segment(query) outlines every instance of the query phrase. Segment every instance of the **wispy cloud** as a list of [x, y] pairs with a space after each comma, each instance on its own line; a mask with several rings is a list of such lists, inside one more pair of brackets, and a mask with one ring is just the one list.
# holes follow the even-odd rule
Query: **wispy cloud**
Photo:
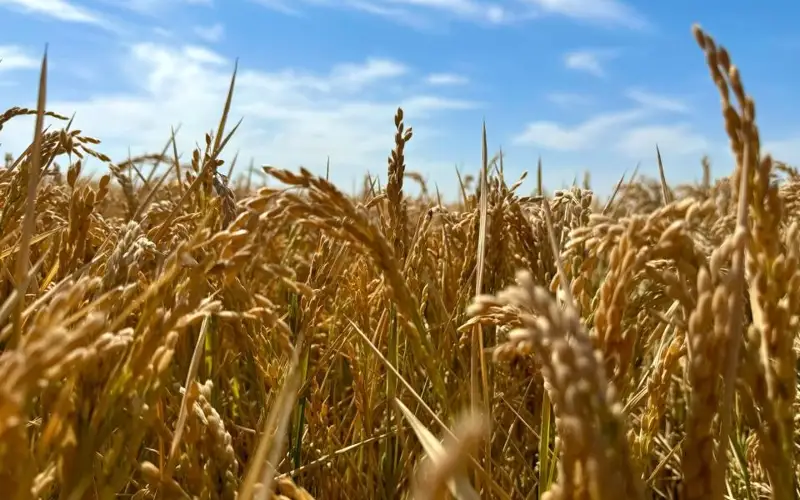
[[6, 7], [28, 13], [49, 17], [68, 22], [84, 23], [100, 25], [105, 25], [104, 21], [100, 15], [88, 9], [65, 0], [0, 0], [0, 7]]
[[12, 45], [0, 45], [0, 72], [24, 69], [33, 69], [38, 68], [41, 63], [38, 59], [18, 46]]
[[619, 0], [524, 0], [528, 3], [535, 6], [545, 13], [553, 15], [560, 15], [580, 20], [593, 22], [615, 26], [622, 26], [635, 29], [643, 29], [649, 27], [649, 23], [644, 16], [635, 9]]
[[331, 72], [330, 80], [332, 87], [346, 89], [352, 91], [359, 91], [365, 87], [381, 80], [390, 79], [406, 74], [409, 70], [406, 66], [394, 60], [370, 58], [363, 64], [357, 64], [349, 63], [340, 65]]
[[575, 126], [564, 125], [553, 121], [538, 121], [528, 124], [524, 131], [514, 138], [515, 144], [532, 145], [556, 151], [580, 151], [589, 149], [597, 145], [612, 129], [635, 122], [645, 116], [645, 111], [638, 109], [624, 111], [605, 113], [594, 116]]
[[637, 29], [642, 29], [649, 26], [647, 20], [636, 10], [619, 0], [250, 0], [288, 14], [300, 14], [305, 7], [332, 7], [358, 10], [402, 22], [412, 21], [419, 23], [419, 16], [426, 16], [438, 13], [445, 14], [458, 18], [491, 25], [503, 25], [531, 19], [544, 15], [556, 15], [616, 27], [620, 26]]
[[[594, 114], [575, 124], [546, 120], [530, 122], [513, 140], [518, 145], [533, 146], [546, 150], [558, 152], [580, 152], [585, 154], [593, 151], [614, 152], [628, 158], [638, 160], [648, 158], [654, 154], [656, 144], [672, 155], [684, 157], [705, 153], [716, 146], [704, 135], [696, 131], [691, 123], [685, 122], [676, 123], [671, 120], [675, 115], [688, 113], [689, 106], [678, 98], [660, 95], [639, 89], [631, 89], [625, 92], [625, 96], [636, 104], [631, 108]], [[568, 94], [555, 94], [558, 101], [563, 100], [569, 103], [587, 96]]]
[[104, 3], [111, 5], [118, 9], [130, 11], [143, 15], [153, 17], [161, 17], [174, 15], [181, 9], [188, 7], [204, 7], [206, 8], [214, 6], [214, 0], [103, 0]]
[[445, 86], [464, 85], [469, 83], [469, 79], [465, 76], [452, 73], [434, 73], [427, 76], [425, 80], [429, 85], [438, 86]]
[[[272, 10], [289, 15], [298, 15], [301, 11], [290, 5], [301, 2], [290, 2], [286, 0], [250, 0], [254, 3], [259, 4]], [[323, 5], [329, 5], [324, 0], [320, 3]]]
[[221, 23], [216, 23], [209, 26], [195, 26], [193, 30], [196, 35], [206, 42], [213, 43], [220, 41], [224, 37], [225, 31], [225, 26]]
[[638, 160], [656, 155], [656, 144], [663, 153], [671, 155], [684, 156], [694, 155], [698, 157], [709, 150], [711, 143], [702, 135], [692, 129], [691, 125], [684, 123], [665, 125], [644, 125], [624, 131], [615, 143], [615, 149], [632, 159]]
[[394, 0], [387, 2], [385, 1], [381, 3], [395, 3], [412, 7], [421, 7], [448, 12], [464, 17], [487, 21], [493, 23], [501, 23], [506, 21], [509, 13], [506, 8], [498, 4], [475, 0]]
[[288, 14], [298, 15], [302, 12], [303, 7], [319, 7], [351, 9], [387, 18], [398, 22], [422, 26], [426, 24], [424, 20], [426, 15], [438, 13], [450, 15], [457, 18], [496, 25], [511, 22], [523, 16], [523, 12], [528, 12], [530, 8], [520, 9], [514, 9], [499, 2], [491, 2], [483, 0], [251, 0], [274, 10]]
[[618, 56], [616, 51], [608, 49], [585, 49], [567, 53], [564, 57], [564, 66], [573, 70], [585, 72], [597, 77], [603, 77], [607, 74], [604, 65], [610, 60]]
[[[230, 153], [239, 150], [242, 157], [290, 168], [300, 165], [321, 171], [329, 154], [335, 166], [334, 181], [345, 185], [368, 169], [384, 163], [393, 132], [392, 117], [400, 104], [417, 129], [436, 130], [438, 121], [448, 114], [475, 108], [477, 102], [452, 97], [443, 92], [418, 93], [402, 90], [410, 88], [412, 70], [401, 62], [388, 59], [367, 59], [362, 61], [334, 64], [326, 69], [287, 68], [269, 72], [243, 66], [239, 70], [231, 115], [235, 120], [242, 116], [247, 124], [234, 137], [229, 147]], [[160, 149], [172, 126], [182, 124], [178, 139], [180, 153], [184, 153], [217, 122], [234, 62], [220, 53], [204, 47], [152, 42], [136, 45], [118, 58], [120, 74], [109, 68], [104, 76], [132, 82], [135, 87], [129, 91], [90, 94], [77, 100], [63, 101], [54, 96], [47, 107], [68, 115], [76, 113], [75, 126], [102, 134], [104, 141], [98, 148], [113, 158], [127, 156], [129, 147], [133, 155]], [[4, 150], [19, 151], [29, 142], [30, 123], [21, 118], [7, 124], [2, 133]], [[426, 133], [415, 139], [413, 151], [407, 153], [415, 164], [425, 164], [427, 154], [439, 154]], [[389, 97], [384, 90], [391, 87], [401, 90]]]
[[690, 109], [689, 105], [679, 98], [656, 94], [639, 89], [633, 88], [626, 92], [627, 97], [645, 107], [671, 112], [680, 113], [689, 113]]

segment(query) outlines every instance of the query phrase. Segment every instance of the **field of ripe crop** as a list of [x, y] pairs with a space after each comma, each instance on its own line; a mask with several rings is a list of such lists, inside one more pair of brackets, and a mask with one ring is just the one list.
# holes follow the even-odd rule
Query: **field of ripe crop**
[[[736, 161], [733, 173], [714, 181], [706, 160], [702, 184], [670, 186], [668, 165], [662, 166], [660, 179], [622, 178], [607, 201], [596, 198], [588, 185], [552, 192], [521, 193], [519, 180], [504, 178], [502, 157], [486, 155], [480, 175], [459, 178], [461, 199], [443, 204], [432, 188], [408, 197], [409, 183], [424, 184], [419, 175], [406, 171], [404, 149], [413, 132], [398, 109], [385, 186], [366, 178], [361, 195], [350, 196], [311, 172], [264, 167], [265, 177], [248, 170], [228, 181], [233, 165], [220, 159], [236, 127], [227, 119], [235, 78], [218, 126], [184, 164], [172, 139], [156, 154], [117, 163], [103, 155], [100, 141], [75, 129], [46, 105], [46, 57], [43, 62], [38, 109], [13, 108], [0, 116], [0, 125], [21, 115], [37, 115], [31, 147], [7, 158], [0, 174], [0, 495], [6, 500], [171, 499], [537, 499], [798, 499], [797, 338], [800, 319], [800, 173], [761, 151], [755, 105], [727, 51], [696, 26], [693, 31], [720, 95], [723, 120]], [[89, 155], [107, 165], [107, 171], [89, 180], [81, 161]], [[62, 130], [42, 128], [45, 115], [64, 120]]]

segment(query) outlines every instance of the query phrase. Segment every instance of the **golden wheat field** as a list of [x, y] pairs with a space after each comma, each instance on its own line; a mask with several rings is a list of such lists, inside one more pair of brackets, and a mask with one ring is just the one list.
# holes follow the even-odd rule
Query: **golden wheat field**
[[[36, 115], [37, 128], [29, 149], [7, 157], [0, 178], [0, 498], [23, 499], [461, 499], [789, 499], [798, 497], [797, 338], [800, 320], [800, 172], [761, 151], [755, 104], [728, 52], [696, 25], [693, 32], [721, 98], [722, 119], [736, 162], [735, 170], [714, 181], [706, 159], [702, 184], [669, 186], [669, 166], [660, 166], [660, 179], [622, 178], [608, 200], [599, 200], [588, 185], [548, 193], [540, 183], [532, 195], [519, 192], [520, 180], [504, 178], [502, 157], [485, 153], [481, 174], [460, 178], [461, 200], [446, 204], [427, 188], [410, 198], [403, 188], [425, 182], [405, 166], [404, 147], [412, 139], [411, 118], [398, 109], [385, 187], [368, 178], [360, 195], [350, 197], [310, 171], [262, 167], [269, 183], [249, 173], [227, 181], [233, 165], [220, 159], [235, 129], [226, 117], [235, 93], [235, 73], [216, 132], [182, 165], [174, 138], [159, 153], [118, 163], [103, 155], [100, 141], [76, 129], [46, 103], [46, 57], [43, 62], [38, 109], [12, 108], [0, 116], [0, 125], [21, 115]], [[81, 166], [87, 155], [106, 163], [108, 172], [92, 181]], [[62, 129], [42, 129], [44, 116], [64, 119]]]

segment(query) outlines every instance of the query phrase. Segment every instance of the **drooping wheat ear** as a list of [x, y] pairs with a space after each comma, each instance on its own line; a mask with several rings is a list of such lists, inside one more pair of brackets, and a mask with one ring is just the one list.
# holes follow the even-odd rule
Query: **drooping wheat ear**
[[215, 193], [220, 198], [221, 202], [222, 229], [226, 229], [233, 221], [237, 215], [237, 211], [235, 194], [233, 192], [228, 186], [228, 181], [227, 177], [217, 172], [214, 172], [212, 180]]
[[127, 213], [128, 217], [133, 217], [138, 208], [138, 202], [130, 176], [126, 175], [123, 171], [121, 167], [110, 163], [109, 169], [122, 188], [127, 205]]
[[529, 272], [518, 272], [516, 285], [499, 292], [496, 297], [478, 296], [468, 310], [470, 316], [484, 315], [496, 309], [510, 306], [520, 311], [519, 319], [523, 327], [510, 331], [508, 344], [497, 348], [497, 357], [506, 351], [520, 348], [534, 353], [539, 363], [557, 418], [557, 424], [562, 453], [559, 465], [559, 482], [547, 495], [548, 499], [579, 498], [585, 495], [600, 499], [618, 498], [621, 494], [626, 498], [643, 498], [643, 486], [632, 462], [628, 446], [623, 415], [615, 394], [606, 380], [605, 371], [596, 354], [592, 343], [573, 307], [562, 309], [546, 289], [535, 284]]
[[[637, 454], [639, 458], [644, 460], [651, 454], [653, 442], [660, 430], [663, 418], [667, 410], [668, 400], [673, 378], [680, 368], [679, 363], [686, 353], [685, 341], [686, 337], [685, 330], [677, 326], [662, 322], [654, 334], [656, 338], [664, 339], [666, 343], [662, 345], [653, 362], [654, 369], [647, 385], [647, 400], [646, 409], [642, 419], [642, 426], [637, 443]], [[679, 317], [682, 312], [679, 301], [674, 301], [666, 313], [666, 319], [671, 320]], [[671, 330], [675, 331], [672, 338], [667, 334]]]
[[471, 454], [476, 453], [488, 433], [488, 423], [482, 415], [474, 413], [463, 413], [456, 422], [451, 435], [446, 436], [443, 444], [439, 444], [426, 428], [417, 423], [413, 428], [420, 438], [428, 437], [429, 441], [423, 445], [429, 453], [422, 463], [414, 484], [414, 500], [438, 500], [450, 497], [446, 494], [448, 488], [457, 498], [477, 500], [479, 496], [468, 482], [465, 472]]
[[727, 318], [729, 314], [729, 299], [731, 290], [721, 274], [722, 266], [727, 265], [735, 248], [734, 240], [730, 239], [712, 255], [710, 268], [701, 268], [697, 280], [698, 299], [696, 307], [689, 319], [688, 339], [691, 353], [688, 375], [691, 390], [689, 394], [689, 410], [686, 426], [686, 436], [683, 448], [682, 471], [684, 476], [683, 493], [685, 499], [721, 498], [722, 491], [716, 490], [720, 483], [715, 480], [717, 475], [724, 473], [719, 464], [719, 457], [714, 456], [714, 439], [720, 402], [720, 375], [724, 362], [724, 348], [726, 344]]
[[[751, 422], [763, 435], [762, 441], [765, 464], [773, 490], [781, 498], [790, 498], [795, 492], [794, 447], [794, 429], [795, 369], [796, 355], [792, 348], [795, 329], [791, 324], [800, 314], [798, 307], [792, 308], [784, 298], [790, 293], [795, 271], [785, 268], [786, 257], [779, 238], [783, 220], [783, 202], [778, 193], [778, 186], [772, 182], [772, 158], [762, 154], [759, 132], [755, 118], [755, 101], [745, 91], [738, 68], [732, 63], [726, 48], [719, 46], [698, 26], [693, 27], [696, 40], [705, 53], [709, 69], [720, 94], [725, 125], [737, 163], [732, 183], [740, 203], [736, 230], [750, 232], [747, 242], [746, 268], [753, 321], [750, 327], [752, 334], [760, 337], [760, 367], [748, 366], [757, 385], [763, 378], [767, 393], [750, 392], [757, 400], [761, 423]], [[735, 324], [736, 337], [730, 339], [731, 345], [726, 376], [727, 385], [723, 411], [723, 441], [726, 435], [732, 403], [741, 333], [741, 324]], [[740, 106], [738, 111], [729, 100], [732, 92]], [[720, 443], [723, 450], [727, 443]]]
[[440, 395], [444, 395], [444, 386], [440, 371], [433, 364], [433, 344], [418, 309], [418, 301], [403, 278], [398, 258], [384, 235], [366, 213], [356, 208], [352, 201], [328, 181], [313, 175], [303, 168], [298, 175], [271, 167], [263, 167], [266, 172], [287, 185], [305, 188], [309, 199], [304, 199], [292, 193], [284, 193], [278, 211], [286, 211], [296, 216], [301, 223], [324, 230], [340, 240], [349, 242], [366, 252], [383, 274], [399, 311], [413, 326], [409, 331], [411, 335], [411, 347], [424, 364], [436, 391]]

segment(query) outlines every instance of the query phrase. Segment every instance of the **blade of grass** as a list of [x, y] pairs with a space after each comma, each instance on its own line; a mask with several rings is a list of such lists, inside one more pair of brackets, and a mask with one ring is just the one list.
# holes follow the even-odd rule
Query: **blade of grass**
[[[358, 334], [379, 360], [383, 363], [386, 368], [394, 373], [398, 380], [409, 392], [416, 401], [450, 437], [455, 439], [456, 437], [449, 428], [430, 407], [422, 398], [406, 379], [397, 371], [396, 367], [392, 366], [370, 339], [358, 326], [352, 319], [347, 318], [354, 331]], [[473, 458], [469, 459], [480, 475], [482, 480], [491, 488], [496, 497], [505, 500], [510, 500], [510, 498], [503, 488], [498, 485], [486, 472], [484, 468]]]
[[19, 296], [14, 312], [12, 344], [16, 343], [22, 335], [22, 315], [24, 308], [24, 295], [29, 283], [26, 279], [28, 275], [31, 239], [35, 226], [36, 215], [35, 210], [41, 162], [44, 116], [46, 104], [47, 74], [48, 55], [46, 46], [42, 60], [40, 74], [35, 125], [32, 148], [27, 170], [28, 176], [27, 194], [20, 243], [20, 249], [17, 256], [15, 277], [17, 284], [16, 292]]

